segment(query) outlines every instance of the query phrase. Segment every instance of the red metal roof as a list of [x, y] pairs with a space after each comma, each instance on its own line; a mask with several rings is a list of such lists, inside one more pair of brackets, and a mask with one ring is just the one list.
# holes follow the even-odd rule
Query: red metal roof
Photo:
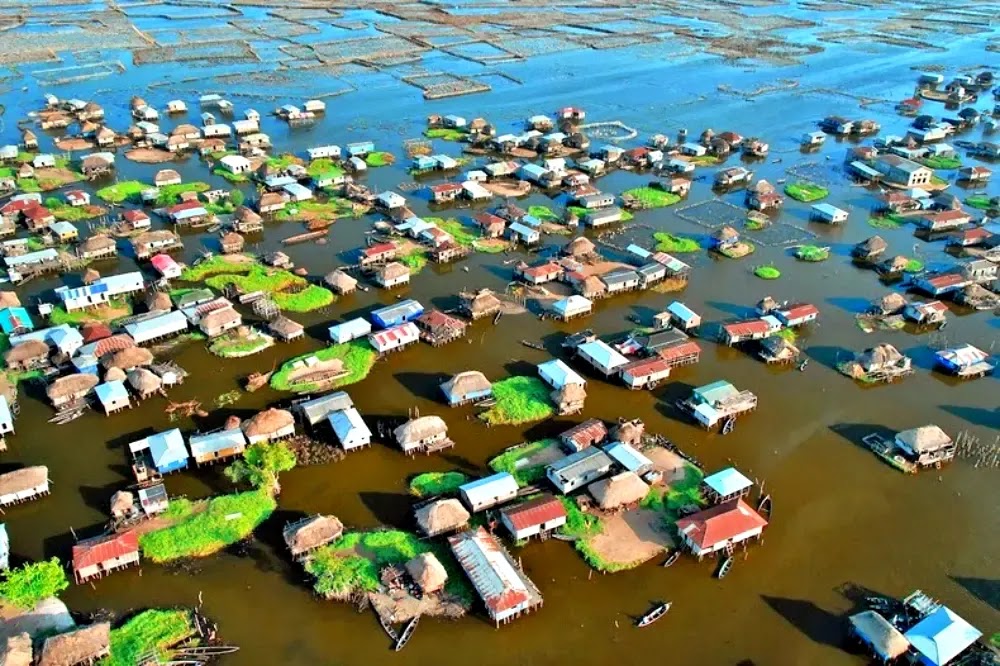
[[938, 300], [919, 303], [913, 303], [913, 308], [931, 313], [947, 313], [949, 310], [948, 306], [944, 303]]
[[111, 560], [135, 553], [139, 551], [138, 537], [135, 531], [131, 530], [126, 532], [79, 543], [72, 548], [73, 567], [75, 571], [93, 566]]
[[169, 268], [178, 266], [176, 261], [168, 255], [164, 254], [158, 254], [152, 257], [150, 261], [154, 268], [155, 268], [162, 273]]
[[542, 277], [553, 274], [558, 274], [563, 269], [559, 265], [553, 262], [547, 262], [544, 264], [526, 268], [520, 271], [522, 275], [533, 277]]
[[106, 339], [112, 336], [112, 332], [110, 328], [107, 324], [100, 322], [85, 322], [80, 329], [84, 344], [88, 344], [99, 340]]
[[780, 311], [783, 317], [788, 320], [793, 320], [803, 318], [810, 316], [818, 316], [819, 312], [818, 308], [811, 304], [799, 304]]
[[397, 249], [392, 243], [386, 242], [384, 243], [379, 243], [363, 249], [362, 254], [367, 257], [372, 257], [393, 252]]
[[685, 535], [701, 549], [711, 548], [749, 531], [767, 526], [768, 522], [740, 498], [723, 503], [681, 519], [677, 523], [678, 531]]
[[604, 423], [597, 419], [589, 419], [569, 429], [561, 434], [561, 438], [571, 441], [579, 448], [584, 448], [600, 442], [608, 435], [608, 430]]
[[671, 366], [670, 363], [661, 357], [657, 356], [633, 362], [621, 369], [633, 377], [641, 377], [651, 375], [670, 370]]
[[122, 212], [122, 217], [127, 221], [134, 224], [136, 222], [149, 220], [149, 216], [143, 211], [135, 209], [130, 209]]
[[961, 220], [968, 220], [972, 218], [968, 213], [960, 209], [955, 210], [950, 210], [929, 214], [924, 216], [925, 219], [932, 222], [949, 222]]
[[732, 337], [740, 337], [750, 335], [767, 333], [770, 329], [770, 325], [766, 322], [760, 319], [733, 323], [724, 325], [723, 330]]
[[503, 509], [503, 513], [516, 531], [519, 531], [568, 516], [561, 501], [552, 495], [544, 495], [515, 506]]
[[506, 221], [502, 218], [487, 212], [484, 212], [477, 215], [475, 218], [480, 225], [485, 227], [495, 225], [506, 226]]
[[446, 327], [460, 329], [466, 326], [465, 322], [438, 310], [433, 309], [418, 317], [417, 322], [428, 328]]
[[398, 326], [374, 333], [372, 337], [379, 346], [385, 346], [394, 343], [400, 343], [417, 338], [419, 334], [413, 323], [408, 322]]
[[461, 183], [444, 183], [430, 186], [430, 190], [436, 194], [439, 194], [453, 192], [459, 192], [463, 189]]
[[984, 240], [994, 235], [989, 231], [982, 227], [976, 227], [958, 232], [958, 236], [964, 240], [968, 241], [977, 240]]
[[692, 340], [681, 344], [664, 349], [658, 350], [658, 355], [665, 360], [669, 362], [694, 354], [700, 354], [701, 349], [699, 344]]
[[52, 218], [54, 219], [54, 215], [46, 208], [41, 205], [37, 204], [28, 208], [27, 208], [22, 211], [25, 218], [26, 218], [36, 221], [44, 220]]
[[169, 215], [175, 215], [186, 210], [190, 210], [204, 207], [201, 201], [193, 200], [180, 203], [170, 207], [166, 210]]
[[965, 277], [960, 274], [955, 273], [940, 275], [926, 279], [926, 283], [936, 288], [943, 288], [963, 284], [967, 281]]

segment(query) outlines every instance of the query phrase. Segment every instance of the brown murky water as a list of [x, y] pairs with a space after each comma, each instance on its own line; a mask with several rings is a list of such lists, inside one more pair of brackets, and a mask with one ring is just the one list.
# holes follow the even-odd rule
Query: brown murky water
[[[805, 372], [767, 367], [744, 353], [705, 342], [701, 364], [680, 370], [653, 393], [631, 392], [593, 378], [584, 418], [641, 418], [714, 469], [732, 462], [767, 486], [777, 505], [762, 546], [752, 548], [723, 582], [711, 578], [712, 565], [683, 560], [667, 571], [653, 564], [615, 575], [592, 575], [568, 543], [535, 543], [516, 552], [546, 598], [543, 610], [499, 630], [476, 615], [456, 623], [424, 622], [399, 663], [562, 664], [638, 663], [654, 656], [676, 663], [844, 664], [858, 661], [841, 649], [842, 615], [852, 604], [839, 590], [846, 583], [900, 595], [920, 586], [987, 632], [1000, 623], [997, 607], [981, 599], [1000, 579], [1000, 492], [997, 474], [960, 461], [947, 469], [906, 478], [857, 446], [861, 436], [874, 428], [902, 429], [934, 422], [954, 434], [964, 429], [991, 441], [1000, 427], [995, 377], [961, 384], [930, 372], [930, 336], [904, 332], [864, 335], [852, 321], [865, 302], [886, 292], [873, 275], [851, 267], [848, 247], [875, 232], [864, 223], [871, 196], [833, 172], [844, 150], [833, 141], [814, 160], [831, 171], [832, 202], [854, 208], [848, 226], [833, 230], [809, 226], [835, 255], [824, 264], [798, 264], [782, 247], [763, 248], [745, 261], [698, 259], [691, 284], [682, 295], [634, 294], [601, 302], [592, 317], [566, 326], [519, 315], [473, 325], [467, 340], [437, 350], [422, 344], [378, 364], [367, 380], [348, 389], [363, 415], [399, 415], [412, 407], [445, 417], [457, 446], [441, 457], [409, 459], [379, 444], [335, 464], [298, 469], [283, 476], [279, 510], [259, 531], [250, 549], [178, 567], [144, 566], [63, 594], [74, 611], [196, 604], [200, 594], [226, 640], [243, 648], [224, 664], [371, 664], [386, 658], [389, 645], [371, 614], [315, 599], [300, 568], [289, 561], [280, 538], [281, 527], [305, 513], [331, 512], [353, 527], [410, 526], [405, 479], [421, 471], [454, 469], [482, 473], [487, 459], [511, 444], [557, 433], [570, 423], [559, 419], [529, 426], [485, 429], [464, 409], [449, 410], [439, 401], [437, 385], [448, 374], [477, 368], [496, 380], [559, 354], [560, 334], [589, 326], [605, 336], [630, 329], [629, 314], [647, 317], [678, 297], [713, 322], [736, 316], [765, 294], [818, 304], [821, 322], [807, 331], [801, 345], [811, 362]], [[714, 93], [717, 82], [771, 77], [705, 64], [637, 63], [624, 55], [589, 56], [594, 74], [560, 61], [536, 68], [518, 99], [485, 94], [431, 105], [385, 88], [361, 92], [306, 135], [287, 134], [278, 126], [266, 129], [289, 149], [372, 136], [399, 154], [399, 138], [416, 135], [424, 113], [450, 111], [490, 117], [503, 125], [571, 101], [585, 106], [593, 118], [627, 120], [647, 133], [687, 126], [695, 134], [705, 126], [763, 135], [784, 163], [755, 165], [758, 176], [777, 181], [799, 157], [794, 139], [825, 113], [876, 115], [890, 134], [906, 125], [885, 106], [860, 113], [852, 100], [780, 93], [748, 103]], [[12, 509], [4, 516], [16, 558], [67, 557], [74, 538], [99, 532], [111, 494], [129, 482], [125, 444], [153, 429], [216, 427], [231, 413], [244, 417], [286, 396], [263, 390], [200, 421], [169, 424], [160, 398], [108, 419], [93, 413], [64, 427], [50, 426], [40, 390], [28, 388], [15, 436], [0, 464], [48, 464], [54, 485], [52, 497]], [[196, 343], [175, 350], [173, 357], [193, 374], [170, 398], [212, 401], [246, 375], [323, 344], [326, 325], [406, 294], [429, 306], [450, 307], [461, 287], [502, 287], [512, 275], [502, 256], [479, 255], [448, 269], [427, 268], [404, 292], [356, 294], [322, 313], [297, 318], [308, 326], [307, 339], [238, 361], [219, 361]], [[708, 435], [682, 420], [670, 405], [691, 387], [722, 378], [758, 393], [761, 406], [728, 436]], [[830, 56], [793, 72], [807, 82], [902, 97], [910, 90], [913, 72], [888, 54], [872, 55], [866, 64]], [[838, 358], [884, 339], [915, 357], [920, 372], [899, 384], [862, 389], [832, 369]], [[296, 246], [288, 252], [315, 276], [344, 261], [341, 253], [360, 244], [370, 219], [338, 221], [327, 246]], [[996, 316], [962, 313], [953, 316], [946, 338], [991, 348], [999, 331]], [[170, 493], [201, 496], [230, 489], [219, 468], [169, 477]], [[670, 211], [641, 212], [636, 223], [688, 233], [708, 233]], [[648, 630], [634, 630], [630, 621], [658, 598], [675, 602], [669, 618]], [[353, 124], [354, 109], [405, 127], [398, 133], [342, 129]], [[982, 59], [978, 41], [934, 58], [964, 65]], [[773, 261], [785, 274], [778, 282], [765, 283], [749, 275], [750, 266]], [[645, 176], [621, 173], [600, 181], [603, 189], [617, 192], [645, 181]], [[373, 188], [392, 187], [409, 179], [397, 168], [369, 174]], [[895, 251], [908, 254], [916, 240], [905, 229], [882, 233]], [[789, 202], [782, 219], [804, 225], [808, 206]], [[300, 228], [268, 226], [266, 249]], [[921, 244], [919, 251], [928, 262], [944, 259], [939, 247]], [[620, 101], [623, 73], [640, 102]], [[700, 181], [688, 201], [709, 199], [708, 182]], [[127, 174], [149, 178], [156, 168], [128, 165]], [[520, 339], [542, 340], [549, 353], [523, 348]], [[205, 177], [194, 161], [182, 167], [187, 179]], [[207, 239], [187, 237], [189, 260]], [[675, 105], [695, 93], [708, 96], [697, 105]], [[648, 243], [650, 230], [637, 227], [633, 237]], [[55, 284], [33, 284], [32, 294]], [[741, 192], [724, 196], [739, 205]], [[535, 194], [527, 203], [548, 203]]]

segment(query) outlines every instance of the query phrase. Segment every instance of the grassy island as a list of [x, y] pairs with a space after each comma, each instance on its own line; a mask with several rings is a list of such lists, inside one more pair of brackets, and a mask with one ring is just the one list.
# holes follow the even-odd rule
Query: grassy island
[[199, 193], [204, 192], [210, 189], [210, 184], [202, 182], [190, 182], [164, 186], [159, 188], [159, 192], [155, 202], [157, 206], [164, 207], [174, 205], [181, 201], [181, 195], [188, 193]]
[[112, 298], [108, 303], [86, 310], [77, 310], [73, 312], [67, 312], [63, 306], [54, 306], [48, 320], [53, 325], [67, 324], [76, 326], [91, 321], [110, 322], [131, 315], [133, 310], [131, 301], [123, 297]]
[[139, 613], [119, 627], [112, 630], [110, 637], [110, 655], [98, 662], [98, 666], [131, 666], [140, 663], [140, 658], [155, 653], [162, 659], [167, 659], [167, 649], [194, 636], [195, 630], [190, 612], [186, 610], [151, 609]]
[[25, 564], [20, 567], [0, 572], [0, 602], [24, 610], [32, 609], [42, 600], [56, 595], [70, 586], [65, 572], [58, 558], [54, 557], [48, 560]]
[[680, 196], [663, 190], [658, 188], [646, 187], [633, 188], [622, 193], [622, 197], [632, 197], [638, 201], [642, 208], [658, 208], [667, 207], [675, 204], [681, 200]]
[[795, 257], [803, 261], [812, 262], [820, 262], [829, 258], [831, 250], [827, 247], [823, 247], [812, 245], [804, 245], [797, 248], [795, 252]]
[[559, 215], [554, 212], [550, 207], [542, 205], [533, 205], [528, 207], [527, 213], [545, 222], [557, 222], [560, 220]]
[[656, 232], [652, 235], [656, 243], [655, 250], [671, 253], [691, 253], [700, 251], [702, 247], [696, 239], [680, 237], [666, 232]]
[[490, 460], [488, 465], [496, 472], [509, 472], [521, 486], [530, 485], [543, 479], [545, 475], [545, 468], [548, 463], [562, 455], [558, 450], [558, 441], [554, 439], [546, 439], [527, 443], [511, 448]]
[[977, 194], [967, 197], [964, 202], [967, 206], [981, 210], [988, 210], [992, 208], [991, 199], [988, 195], [982, 194]]
[[775, 280], [781, 278], [781, 272], [773, 266], [769, 265], [759, 266], [754, 269], [754, 275], [761, 279], [768, 280]]
[[961, 168], [962, 162], [958, 156], [930, 156], [921, 160], [922, 164], [932, 169], [939, 170], [955, 170]]
[[[351, 342], [332, 346], [287, 360], [271, 378], [270, 385], [274, 390], [297, 392], [311, 392], [321, 387], [328, 389], [344, 387], [362, 381], [369, 373], [373, 367], [378, 355], [366, 340], [356, 340]], [[319, 373], [332, 372], [335, 366], [340, 367], [343, 374], [337, 374], [330, 380], [316, 378], [316, 373], [313, 369], [317, 365], [321, 366]], [[310, 357], [316, 357], [321, 363], [310, 367], [305, 365], [305, 360]], [[339, 360], [340, 364], [332, 363]]]
[[804, 181], [797, 181], [797, 182], [786, 185], [784, 189], [785, 194], [799, 201], [808, 203], [817, 201], [824, 198], [829, 195], [829, 190], [815, 183]]
[[465, 132], [459, 129], [449, 128], [432, 128], [424, 131], [424, 136], [433, 139], [440, 139], [448, 141], [453, 141], [460, 142], [467, 136]]
[[97, 190], [96, 195], [101, 199], [109, 203], [118, 204], [128, 201], [139, 202], [141, 192], [147, 189], [151, 189], [153, 186], [134, 180], [122, 181], [106, 187]]
[[253, 265], [243, 273], [227, 274], [217, 274], [205, 279], [207, 285], [218, 290], [224, 289], [231, 282], [246, 292], [264, 291], [270, 294], [280, 309], [295, 312], [309, 312], [327, 306], [335, 300], [332, 292], [324, 287], [309, 284], [307, 280], [286, 270], [271, 268], [259, 265]]
[[455, 493], [459, 487], [469, 481], [470, 477], [461, 472], [452, 471], [450, 472], [429, 472], [420, 474], [412, 478], [409, 484], [410, 494], [419, 497], [425, 497]]
[[365, 162], [368, 167], [374, 168], [392, 165], [395, 160], [394, 156], [388, 152], [374, 152], [369, 154], [365, 158]]
[[493, 397], [497, 403], [478, 417], [489, 425], [515, 425], [544, 419], [553, 415], [555, 411], [549, 396], [550, 388], [537, 377], [516, 376], [493, 383]]

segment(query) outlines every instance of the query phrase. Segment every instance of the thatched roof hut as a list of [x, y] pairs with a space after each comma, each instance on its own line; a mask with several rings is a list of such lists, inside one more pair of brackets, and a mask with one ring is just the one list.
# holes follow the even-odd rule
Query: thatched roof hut
[[287, 525], [283, 531], [283, 538], [293, 558], [298, 558], [339, 538], [343, 532], [343, 525], [339, 519], [333, 516], [318, 515]]
[[110, 623], [102, 622], [51, 637], [45, 640], [38, 666], [73, 666], [92, 663], [110, 654]]
[[138, 96], [134, 96], [131, 98], [130, 105], [131, 109], [135, 110], [147, 105], [146, 101], [142, 97]]
[[75, 399], [83, 397], [90, 393], [99, 382], [97, 375], [85, 373], [78, 373], [57, 378], [46, 388], [46, 394], [50, 401], [56, 406]]
[[45, 466], [30, 466], [0, 474], [0, 496], [18, 493], [45, 485], [48, 480], [48, 468]]
[[579, 290], [582, 295], [587, 298], [594, 298], [603, 295], [607, 290], [607, 286], [597, 275], [590, 275], [583, 280], [580, 286]]
[[428, 536], [433, 536], [458, 530], [466, 526], [470, 518], [470, 514], [456, 498], [438, 500], [427, 504], [416, 510], [415, 517], [419, 529]]
[[33, 662], [33, 649], [31, 637], [26, 631], [17, 635], [7, 637], [5, 646], [0, 647], [0, 666], [30, 666]]
[[636, 473], [629, 471], [625, 471], [611, 477], [593, 483], [588, 487], [588, 491], [594, 498], [602, 510], [609, 511], [637, 504], [649, 493], [649, 487]]
[[251, 442], [262, 439], [268, 440], [286, 435], [290, 429], [294, 432], [294, 417], [290, 411], [274, 408], [269, 408], [256, 414], [246, 421], [243, 427], [244, 433]]
[[82, 277], [82, 281], [84, 285], [88, 285], [92, 284], [101, 278], [100, 274], [97, 270], [92, 268], [88, 268], [84, 273]]
[[110, 253], [116, 249], [116, 244], [115, 239], [107, 235], [102, 234], [99, 234], [88, 237], [78, 246], [77, 253], [85, 257], [91, 255], [102, 255], [106, 253]]
[[129, 370], [136, 367], [150, 365], [154, 360], [153, 354], [147, 349], [140, 347], [129, 347], [109, 355], [102, 359], [102, 363], [106, 369], [117, 368], [125, 370]]
[[898, 364], [906, 358], [902, 353], [897, 350], [894, 346], [888, 343], [880, 343], [875, 346], [864, 351], [857, 357], [856, 362], [866, 371], [876, 370], [882, 368]]
[[111, 368], [106, 371], [104, 377], [105, 381], [109, 382], [116, 381], [125, 381], [127, 378], [127, 373], [123, 369], [119, 368]]
[[775, 192], [775, 187], [766, 180], [760, 179], [752, 188], [753, 191], [758, 194], [770, 194]]
[[168, 311], [172, 309], [172, 302], [168, 293], [160, 291], [155, 291], [148, 294], [145, 299], [145, 303], [148, 311], [152, 312], [157, 311]]
[[221, 251], [226, 254], [238, 253], [244, 248], [244, 240], [243, 236], [236, 232], [228, 232], [221, 236], [220, 243]]
[[127, 379], [129, 384], [141, 398], [145, 398], [154, 394], [161, 390], [162, 386], [162, 379], [157, 375], [151, 371], [145, 368], [140, 367], [134, 369], [127, 373]]
[[902, 255], [898, 255], [882, 264], [884, 270], [889, 273], [902, 273], [909, 264], [909, 259]]
[[0, 309], [10, 307], [16, 307], [21, 306], [21, 302], [17, 293], [12, 291], [0, 291]]
[[909, 640], [893, 625], [875, 611], [869, 610], [850, 616], [849, 620], [852, 631], [868, 645], [884, 661], [888, 662], [896, 659], [906, 653], [910, 646]]
[[488, 395], [492, 388], [492, 384], [481, 371], [464, 371], [457, 374], [441, 385], [442, 390], [448, 398], [451, 404], [459, 404], [470, 399], [479, 399], [479, 396]]
[[5, 353], [4, 358], [8, 366], [17, 368], [39, 361], [44, 361], [48, 356], [49, 348], [45, 341], [30, 339], [16, 345]]
[[574, 383], [567, 383], [560, 388], [551, 392], [550, 396], [553, 402], [558, 408], [560, 414], [568, 414], [582, 409], [587, 396], [584, 386]]
[[938, 426], [932, 424], [899, 432], [896, 436], [897, 440], [904, 444], [912, 451], [918, 454], [928, 452], [933, 452], [951, 445], [953, 440], [945, 431]]
[[280, 338], [286, 341], [292, 340], [302, 336], [304, 333], [304, 326], [301, 324], [283, 315], [275, 318], [268, 322], [268, 327], [270, 331]]
[[645, 432], [645, 427], [644, 422], [638, 418], [620, 423], [612, 428], [611, 433], [611, 439], [627, 444], [634, 447], [640, 445]]
[[590, 255], [595, 253], [596, 247], [594, 243], [584, 236], [579, 236], [571, 241], [562, 249], [562, 253], [568, 256], [579, 257]]
[[447, 572], [437, 557], [431, 552], [421, 554], [407, 562], [405, 566], [407, 571], [424, 593], [433, 593], [443, 589], [448, 577]]
[[434, 415], [423, 416], [408, 421], [394, 430], [394, 436], [397, 441], [404, 449], [446, 433], [448, 428], [446, 423], [441, 417]]
[[893, 292], [883, 297], [877, 301], [874, 307], [883, 315], [895, 314], [903, 310], [907, 303], [905, 297], [901, 294]]
[[358, 281], [342, 270], [338, 269], [328, 273], [324, 278], [325, 284], [331, 288], [335, 293], [343, 295], [351, 293], [355, 291], [357, 287]]
[[122, 490], [114, 493], [111, 500], [110, 509], [111, 516], [120, 517], [128, 515], [133, 509], [135, 502], [135, 497], [131, 492]]
[[738, 240], [740, 234], [733, 227], [726, 225], [717, 230], [712, 234], [712, 238], [721, 242], [730, 242]]
[[383, 282], [390, 282], [410, 275], [410, 270], [406, 265], [399, 262], [389, 262], [378, 270], [376, 275], [379, 280]]
[[875, 235], [860, 243], [856, 244], [852, 250], [852, 256], [859, 258], [871, 258], [882, 254], [888, 247], [887, 242], [879, 236]]
[[490, 290], [485, 288], [474, 292], [464, 292], [460, 293], [461, 300], [463, 309], [474, 319], [493, 314], [501, 310], [503, 305], [500, 299]]
[[779, 303], [774, 298], [769, 295], [767, 295], [756, 304], [756, 311], [762, 315], [766, 315], [779, 307]]

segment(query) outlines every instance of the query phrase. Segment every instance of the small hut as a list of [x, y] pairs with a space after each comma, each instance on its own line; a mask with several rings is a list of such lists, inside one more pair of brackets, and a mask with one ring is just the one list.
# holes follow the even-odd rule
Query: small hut
[[552, 392], [550, 396], [560, 415], [569, 415], [577, 413], [583, 410], [585, 401], [587, 396], [584, 386], [576, 383], [566, 383], [560, 388]]
[[338, 269], [328, 273], [324, 278], [325, 284], [336, 293], [342, 295], [352, 294], [357, 288], [358, 281], [342, 270]]
[[875, 235], [854, 246], [851, 252], [852, 257], [862, 260], [871, 261], [882, 255], [888, 247], [886, 241], [879, 236]]
[[590, 275], [583, 280], [578, 289], [581, 295], [592, 300], [603, 297], [607, 295], [607, 286], [598, 276]]
[[112, 516], [117, 519], [126, 518], [133, 514], [135, 505], [135, 499], [133, 494], [128, 491], [116, 491], [112, 497], [110, 505], [110, 512]]
[[40, 340], [30, 339], [15, 346], [5, 353], [4, 358], [8, 369], [12, 371], [28, 371], [43, 367], [48, 364], [49, 347], [45, 342]]
[[780, 304], [772, 297], [768, 295], [763, 298], [756, 304], [755, 308], [757, 313], [762, 316], [767, 315], [780, 308]]
[[464, 371], [455, 375], [449, 380], [440, 386], [450, 406], [454, 407], [490, 397], [492, 393], [492, 385], [483, 373], [478, 371]]
[[594, 497], [602, 511], [614, 511], [626, 509], [637, 505], [649, 493], [649, 487], [635, 472], [625, 471], [608, 478], [597, 481], [588, 486], [588, 492]]
[[428, 552], [417, 556], [407, 562], [405, 566], [407, 571], [424, 594], [437, 592], [443, 589], [448, 578], [446, 570], [439, 560], [433, 553]]
[[105, 381], [111, 382], [116, 381], [127, 381], [127, 373], [120, 368], [112, 368], [108, 370], [104, 374]]
[[260, 233], [263, 228], [263, 221], [260, 215], [248, 207], [244, 206], [239, 206], [234, 213], [232, 227], [235, 232], [242, 234]]
[[897, 628], [875, 611], [869, 610], [850, 616], [849, 621], [851, 634], [868, 648], [881, 661], [885, 663], [892, 662], [906, 653], [910, 647], [910, 642]]
[[160, 392], [162, 388], [162, 381], [160, 377], [151, 371], [143, 367], [139, 367], [132, 370], [127, 373], [127, 381], [140, 400], [148, 398]]
[[145, 301], [148, 312], [166, 312], [172, 310], [172, 302], [168, 293], [161, 291], [154, 291], [147, 294]]
[[31, 466], [0, 474], [0, 507], [31, 500], [49, 493], [48, 467], [44, 466]]
[[300, 559], [317, 549], [339, 538], [343, 532], [343, 525], [340, 520], [333, 516], [315, 515], [287, 525], [283, 531], [283, 538], [293, 558]]
[[578, 258], [593, 256], [596, 252], [596, 247], [594, 243], [584, 236], [579, 236], [571, 241], [562, 248], [562, 253], [567, 256]]
[[290, 270], [294, 267], [294, 265], [290, 257], [282, 251], [276, 251], [264, 255], [263, 259], [264, 263], [270, 266], [281, 269]]
[[875, 382], [879, 381], [890, 382], [897, 378], [912, 373], [912, 360], [897, 350], [893, 345], [886, 343], [880, 343], [856, 356], [854, 360], [845, 364], [841, 369], [843, 373], [855, 379], [870, 382]]
[[420, 530], [429, 537], [460, 530], [466, 527], [471, 516], [458, 499], [451, 498], [438, 500], [424, 505], [415, 511], [415, 519]]
[[241, 252], [244, 246], [244, 240], [243, 236], [236, 232], [229, 232], [222, 235], [220, 239], [220, 246], [223, 254], [231, 254]]
[[279, 316], [268, 322], [268, 328], [275, 336], [284, 341], [290, 341], [304, 336], [304, 326], [285, 316]]
[[410, 282], [411, 272], [408, 266], [399, 262], [389, 262], [377, 270], [374, 279], [377, 284], [382, 287], [388, 289]]
[[800, 350], [793, 344], [787, 340], [779, 336], [775, 335], [758, 341], [760, 348], [759, 353], [760, 357], [768, 364], [778, 364], [791, 363], [797, 360], [800, 354]]
[[977, 310], [991, 310], [1000, 308], [1000, 296], [978, 284], [974, 284], [967, 285], [957, 297], [956, 300], [961, 303]]
[[243, 430], [250, 444], [274, 441], [293, 435], [295, 431], [295, 421], [293, 415], [288, 411], [274, 408], [270, 408], [256, 414], [244, 423]]
[[100, 273], [95, 269], [89, 267], [83, 274], [82, 279], [83, 285], [90, 285], [98, 281], [101, 277]]
[[79, 257], [83, 259], [97, 259], [113, 257], [117, 255], [117, 247], [114, 238], [107, 235], [99, 234], [88, 237], [77, 247], [76, 252]]
[[503, 305], [501, 300], [490, 290], [485, 288], [474, 292], [461, 292], [460, 297], [461, 301], [460, 306], [463, 311], [474, 320], [484, 317], [494, 315], [502, 310]]
[[454, 445], [447, 436], [448, 426], [441, 417], [432, 415], [411, 419], [393, 431], [394, 436], [401, 449], [408, 455], [420, 452], [431, 453]]
[[110, 654], [110, 623], [102, 622], [46, 638], [42, 650], [38, 666], [76, 666], [82, 664], [92, 664], [102, 659]]
[[873, 304], [872, 309], [874, 313], [885, 316], [900, 314], [907, 304], [906, 298], [901, 294], [893, 292], [881, 298]]
[[95, 375], [82, 373], [64, 376], [56, 379], [46, 388], [46, 394], [55, 409], [85, 399], [98, 384], [100, 379]]
[[879, 271], [886, 274], [893, 275], [903, 273], [911, 261], [906, 256], [898, 255], [881, 263], [878, 267]]
[[636, 418], [631, 420], [625, 421], [618, 424], [611, 429], [610, 439], [633, 447], [637, 447], [641, 445], [645, 432], [645, 427], [644, 422], [640, 419]]
[[102, 363], [106, 369], [117, 368], [127, 371], [140, 366], [147, 366], [153, 363], [154, 357], [152, 353], [147, 349], [140, 347], [128, 347], [103, 358]]

